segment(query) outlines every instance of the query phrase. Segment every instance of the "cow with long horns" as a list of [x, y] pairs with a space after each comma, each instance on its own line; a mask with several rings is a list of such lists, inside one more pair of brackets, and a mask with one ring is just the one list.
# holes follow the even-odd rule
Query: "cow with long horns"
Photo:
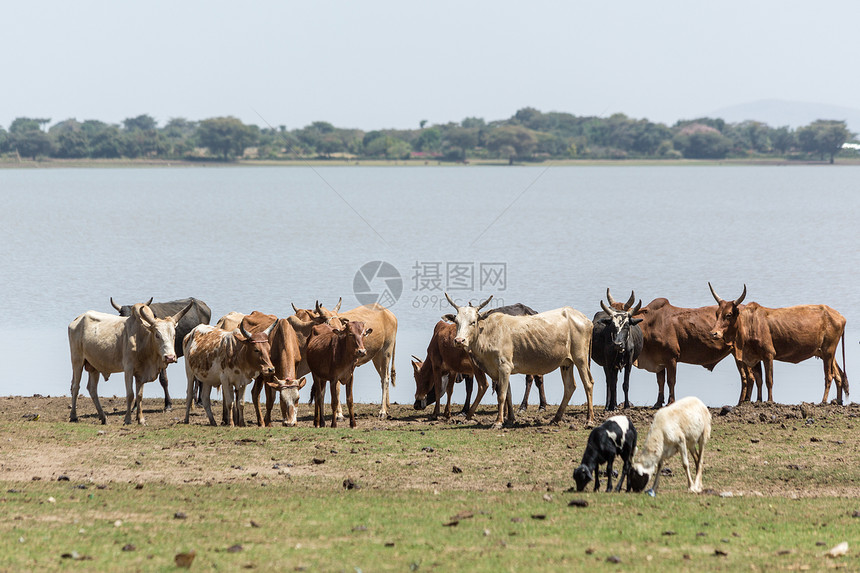
[[[772, 393], [774, 360], [793, 363], [798, 363], [814, 356], [822, 359], [824, 374], [824, 391], [822, 403], [827, 403], [831, 381], [836, 380], [837, 404], [843, 404], [843, 391], [846, 397], [849, 391], [847, 375], [844, 370], [845, 358], [844, 335], [846, 320], [840, 313], [825, 305], [805, 305], [780, 308], [768, 308], [753, 302], [741, 305], [746, 296], [746, 285], [737, 299], [727, 301], [719, 297], [710, 283], [708, 283], [712, 295], [718, 304], [711, 332], [712, 338], [729, 344], [736, 359], [750, 366], [763, 361], [769, 402], [773, 401]], [[837, 363], [835, 357], [840, 338], [843, 346], [843, 369]], [[756, 370], [756, 383], [761, 386], [761, 372]]]
[[641, 300], [631, 309], [636, 295], [631, 291], [630, 299], [619, 309], [608, 288], [606, 294], [610, 307], [600, 300], [602, 311], [594, 314], [593, 325], [591, 358], [599, 365], [603, 367], [606, 378], [606, 411], [614, 411], [617, 406], [617, 386], [618, 372], [624, 369], [624, 377], [622, 386], [624, 393], [624, 408], [629, 408], [629, 381], [632, 368], [642, 349], [643, 343], [643, 335], [639, 324], [643, 319], [633, 317], [642, 306]]
[[[139, 424], [146, 423], [141, 408], [143, 384], [154, 380], [167, 365], [176, 361], [174, 345], [177, 324], [191, 307], [191, 303], [173, 315], [160, 319], [156, 317], [146, 304], [133, 304], [131, 316], [123, 317], [90, 310], [78, 317], [68, 326], [68, 332], [73, 373], [71, 384], [72, 403], [70, 421], [77, 422], [77, 401], [83, 369], [89, 373], [88, 389], [102, 424], [106, 424], [106, 417], [99, 401], [97, 389], [100, 374], [106, 381], [111, 373], [124, 372], [125, 379], [127, 407], [124, 423], [130, 424], [132, 408], [136, 410], [136, 418]], [[132, 388], [136, 383], [136, 393]]]
[[[450, 314], [443, 317], [457, 325], [455, 343], [468, 350], [480, 369], [497, 382], [498, 414], [493, 427], [500, 428], [505, 421], [513, 425], [515, 417], [509, 389], [510, 374], [544, 375], [560, 367], [564, 388], [563, 397], [552, 422], [560, 423], [576, 384], [572, 368], [577, 367], [586, 393], [589, 425], [594, 423], [592, 392], [593, 380], [590, 370], [592, 323], [580, 312], [568, 306], [529, 316], [512, 316], [501, 313], [480, 312], [491, 301], [492, 296], [477, 306], [459, 306], [446, 294], [447, 301], [458, 311], [456, 315]], [[470, 415], [474, 414], [478, 401], [471, 406]], [[503, 416], [507, 405], [508, 411], [507, 419]]]

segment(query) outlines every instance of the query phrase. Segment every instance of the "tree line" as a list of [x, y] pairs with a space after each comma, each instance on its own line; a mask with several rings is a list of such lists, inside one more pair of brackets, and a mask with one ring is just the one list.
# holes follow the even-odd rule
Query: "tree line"
[[[148, 114], [126, 119], [119, 125], [100, 121], [67, 119], [49, 126], [51, 119], [17, 117], [6, 130], [0, 126], [0, 154], [22, 158], [148, 158], [229, 161], [239, 158], [277, 160], [320, 158], [379, 159], [418, 159], [459, 162], [487, 159], [528, 162], [552, 159], [708, 159], [776, 157], [805, 160], [816, 159], [833, 161], [853, 135], [844, 121], [818, 120], [800, 128], [772, 127], [756, 120], [730, 124], [719, 118], [702, 118], [680, 121], [671, 126], [642, 119], [634, 119], [620, 113], [606, 117], [580, 116], [559, 112], [543, 112], [527, 106], [508, 119], [489, 122], [473, 116], [458, 122], [429, 125], [422, 120], [417, 129], [367, 131], [337, 127], [325, 121], [316, 121], [305, 127], [289, 130], [284, 126], [262, 128], [230, 116], [193, 121], [173, 117], [162, 127]], [[857, 150], [844, 150], [855, 155]]]

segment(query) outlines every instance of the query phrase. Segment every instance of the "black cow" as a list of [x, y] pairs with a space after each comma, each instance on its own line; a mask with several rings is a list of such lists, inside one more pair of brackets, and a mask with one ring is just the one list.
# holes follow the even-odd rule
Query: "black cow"
[[[194, 298], [189, 298], [161, 303], [153, 303], [151, 298], [148, 304], [156, 318], [164, 318], [174, 315], [191, 303], [193, 303], [191, 307], [176, 325], [175, 350], [177, 359], [183, 356], [183, 341], [186, 335], [199, 324], [209, 324], [211, 317], [211, 310], [204, 302]], [[168, 380], [165, 368], [159, 372], [159, 381], [164, 391], [165, 401], [165, 410], [170, 410], [173, 405], [168, 390]], [[120, 316], [131, 316], [132, 305], [118, 305], [111, 297], [110, 301], [112, 306], [119, 312]], [[198, 396], [198, 405], [200, 400]]]
[[641, 300], [633, 309], [629, 308], [635, 300], [634, 292], [623, 306], [613, 300], [607, 288], [607, 298], [612, 306], [606, 306], [601, 299], [602, 311], [595, 314], [593, 324], [591, 358], [604, 369], [606, 380], [606, 411], [614, 411], [617, 407], [617, 385], [618, 371], [624, 369], [623, 389], [625, 397], [624, 408], [629, 408], [629, 379], [634, 361], [638, 358], [643, 346], [643, 334], [638, 324], [643, 319], [631, 317], [641, 308]]

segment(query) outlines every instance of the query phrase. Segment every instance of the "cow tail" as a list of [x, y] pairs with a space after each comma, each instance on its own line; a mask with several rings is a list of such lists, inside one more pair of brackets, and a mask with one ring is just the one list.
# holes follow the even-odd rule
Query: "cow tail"
[[395, 361], [396, 339], [392, 346], [392, 350], [390, 370], [390, 380], [391, 386], [396, 386], [396, 380]]
[[843, 363], [842, 378], [843, 390], [847, 398], [849, 392], [849, 384], [847, 374], [846, 356], [845, 339], [845, 331], [843, 328], [842, 339], [842, 345]]

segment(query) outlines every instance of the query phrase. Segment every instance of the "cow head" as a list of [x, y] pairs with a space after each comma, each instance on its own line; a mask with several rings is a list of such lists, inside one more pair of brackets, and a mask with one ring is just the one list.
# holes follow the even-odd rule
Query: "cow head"
[[285, 411], [284, 420], [284, 426], [296, 426], [297, 422], [297, 409], [299, 402], [299, 392], [306, 384], [305, 376], [298, 380], [283, 380], [273, 377], [272, 380], [265, 382], [266, 384], [280, 393], [282, 407]]
[[457, 306], [446, 292], [446, 299], [457, 311], [456, 315], [451, 314], [443, 315], [443, 319], [454, 323], [457, 327], [456, 335], [454, 340], [455, 344], [463, 348], [469, 348], [475, 341], [480, 331], [479, 322], [488, 316], [489, 312], [480, 313], [480, 310], [488, 304], [492, 299], [492, 295], [487, 299], [476, 307], [472, 306], [470, 301], [469, 306]]
[[354, 321], [341, 317], [333, 317], [330, 322], [329, 325], [338, 336], [346, 339], [348, 343], [348, 348], [354, 348], [354, 358], [359, 359], [367, 355], [367, 351], [364, 344], [366, 336], [373, 332], [372, 328], [365, 328], [364, 322]]
[[642, 321], [642, 318], [633, 318], [633, 316], [641, 307], [641, 300], [634, 308], [630, 309], [618, 310], [614, 307], [608, 306], [601, 300], [600, 304], [602, 309], [608, 316], [600, 319], [607, 327], [611, 336], [612, 343], [617, 352], [623, 352], [627, 349], [631, 327], [636, 325]]
[[251, 333], [245, 328], [243, 323], [240, 323], [239, 330], [243, 336], [239, 339], [244, 346], [246, 352], [245, 356], [248, 364], [255, 373], [260, 373], [266, 375], [270, 375], [274, 373], [275, 369], [271, 362], [269, 334], [275, 328], [276, 321], [263, 331], [256, 333]]
[[582, 464], [575, 469], [573, 473], [573, 478], [576, 484], [577, 491], [583, 491], [588, 483], [593, 480], [593, 475], [590, 469], [586, 465]]
[[157, 319], [148, 304], [135, 304], [132, 308], [132, 314], [152, 337], [162, 361], [162, 369], [169, 364], [175, 363], [177, 359], [175, 352], [175, 326], [193, 305], [193, 301], [179, 312], [167, 318]]
[[636, 492], [643, 492], [650, 480], [654, 471], [653, 468], [649, 471], [642, 463], [634, 463], [630, 469], [628, 477], [628, 483], [632, 490]]
[[435, 391], [435, 386], [432, 382], [432, 369], [429, 361], [422, 361], [417, 357], [413, 355], [411, 363], [412, 363], [416, 385], [414, 410], [424, 410], [430, 402], [435, 402], [436, 398]]
[[715, 322], [711, 330], [711, 337], [714, 339], [722, 339], [728, 342], [732, 342], [735, 337], [735, 333], [737, 329], [737, 323], [740, 311], [740, 306], [746, 295], [746, 285], [744, 285], [742, 294], [736, 299], [732, 301], [727, 301], [719, 297], [710, 283], [708, 283], [711, 293], [718, 304]]
[[293, 309], [296, 316], [302, 321], [317, 320], [327, 320], [337, 315], [338, 314], [342, 304], [342, 296], [336, 305], [330, 310], [323, 306], [317, 300], [315, 303], [315, 307], [313, 310], [309, 309], [301, 309], [295, 306], [295, 304], [291, 303]]
[[[631, 290], [631, 294], [629, 298], [626, 303], [621, 303], [616, 301], [612, 296], [608, 287], [607, 286], [606, 297], [608, 302], [610, 306], [618, 310], [628, 311], [635, 301], [635, 292]], [[641, 300], [638, 308], [641, 307]], [[632, 315], [636, 312], [631, 312]]]

